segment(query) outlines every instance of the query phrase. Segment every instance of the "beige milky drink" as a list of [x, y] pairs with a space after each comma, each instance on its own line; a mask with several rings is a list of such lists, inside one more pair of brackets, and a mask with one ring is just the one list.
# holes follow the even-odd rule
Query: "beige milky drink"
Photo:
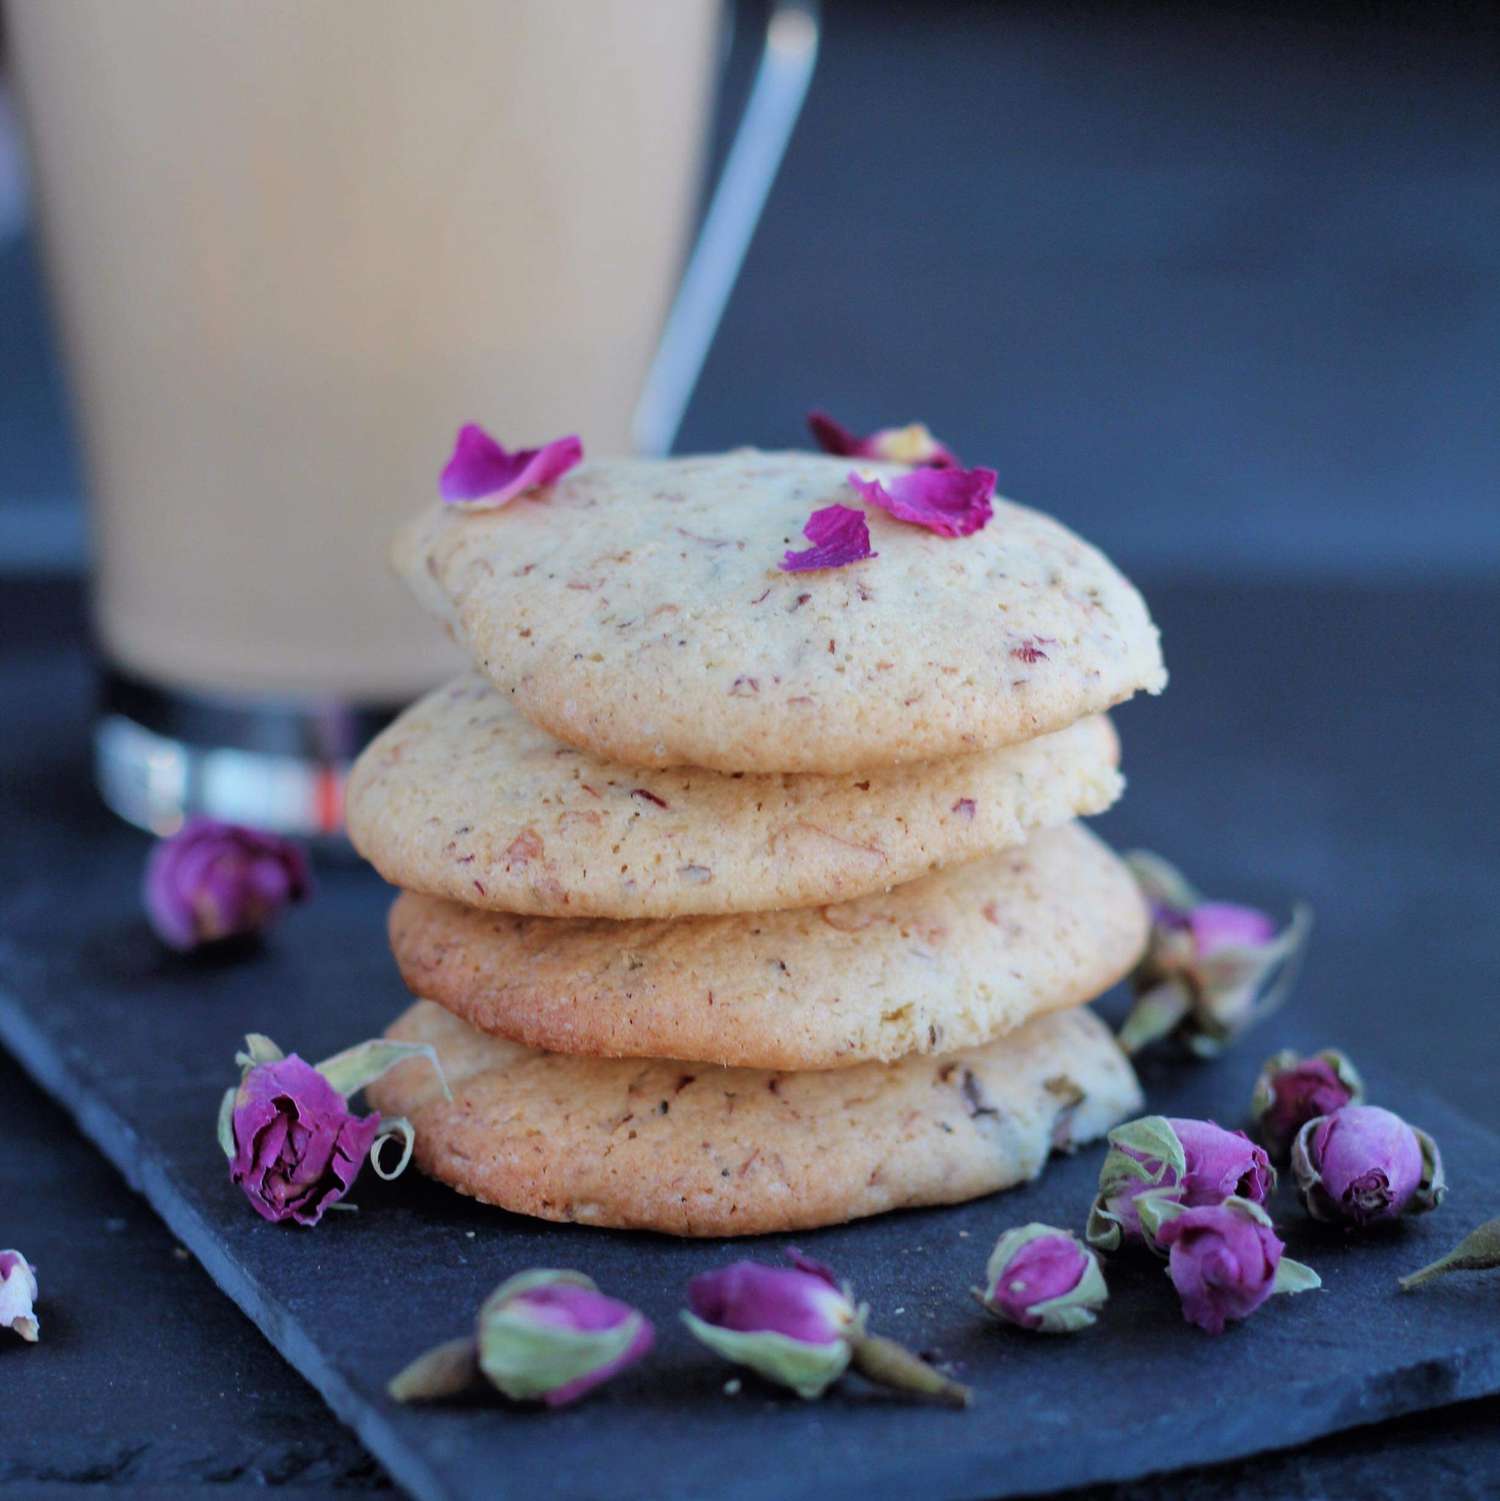
[[8, 10], [38, 174], [43, 223], [93, 480], [97, 628], [110, 665], [153, 686], [193, 694], [400, 703], [452, 668], [448, 651], [389, 575], [384, 553], [395, 524], [431, 495], [460, 421], [478, 418], [510, 447], [577, 431], [592, 455], [625, 450], [631, 412], [673, 287], [695, 196], [720, 7], [706, 0], [64, 0], [13, 0]]

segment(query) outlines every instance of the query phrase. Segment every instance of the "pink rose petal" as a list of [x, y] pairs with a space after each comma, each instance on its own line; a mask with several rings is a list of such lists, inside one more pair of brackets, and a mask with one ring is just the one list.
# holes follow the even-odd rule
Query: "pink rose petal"
[[477, 424], [467, 423], [459, 430], [452, 455], [440, 476], [440, 494], [445, 501], [456, 504], [484, 502], [475, 509], [499, 508], [521, 494], [554, 482], [583, 459], [582, 443], [576, 435], [560, 438], [536, 448], [508, 452]]
[[788, 551], [778, 566], [782, 571], [797, 572], [841, 567], [878, 556], [871, 550], [868, 526], [864, 513], [856, 509], [836, 504], [813, 512], [803, 529], [804, 534], [816, 545], [802, 552]]
[[955, 467], [958, 461], [952, 451], [934, 437], [922, 423], [913, 423], [901, 428], [884, 428], [862, 438], [821, 410], [808, 413], [807, 423], [815, 441], [822, 451], [834, 455], [866, 458], [939, 468]]
[[970, 470], [925, 468], [891, 478], [887, 483], [877, 479], [865, 480], [856, 472], [849, 473], [848, 481], [866, 501], [882, 509], [896, 519], [916, 524], [946, 537], [966, 536], [984, 527], [993, 515], [991, 501], [997, 478], [994, 470], [979, 468]]
[[1229, 903], [1203, 902], [1192, 908], [1187, 915], [1188, 926], [1196, 943], [1198, 958], [1207, 958], [1225, 948], [1238, 947], [1258, 948], [1269, 944], [1275, 937], [1275, 922], [1266, 914], [1256, 909]]

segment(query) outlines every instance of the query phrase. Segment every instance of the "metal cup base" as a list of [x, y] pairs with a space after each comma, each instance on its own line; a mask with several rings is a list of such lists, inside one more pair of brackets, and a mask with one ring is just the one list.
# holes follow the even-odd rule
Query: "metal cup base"
[[355, 755], [402, 706], [219, 698], [161, 689], [122, 671], [106, 667], [101, 676], [99, 711], [93, 737], [95, 783], [105, 804], [125, 821], [157, 835], [168, 835], [195, 813], [305, 838], [342, 842], [344, 782]]

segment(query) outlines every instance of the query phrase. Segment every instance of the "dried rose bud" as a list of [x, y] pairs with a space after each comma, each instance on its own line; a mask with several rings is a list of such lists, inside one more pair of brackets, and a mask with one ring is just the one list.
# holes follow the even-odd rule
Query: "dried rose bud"
[[937, 468], [955, 467], [958, 462], [952, 451], [936, 439], [922, 423], [914, 423], [898, 428], [883, 428], [862, 439], [824, 412], [815, 411], [808, 414], [808, 425], [816, 443], [824, 453]]
[[813, 511], [803, 529], [804, 534], [815, 546], [801, 551], [787, 551], [778, 567], [785, 572], [801, 572], [835, 568], [878, 557], [871, 549], [867, 520], [863, 511], [836, 504]]
[[1026, 1329], [1048, 1333], [1076, 1332], [1093, 1324], [1109, 1293], [1096, 1255], [1069, 1232], [1036, 1222], [1010, 1230], [1000, 1237], [987, 1264], [985, 1288], [973, 1290], [980, 1303], [994, 1315]]
[[1304, 1059], [1290, 1050], [1280, 1051], [1267, 1060], [1255, 1084], [1251, 1104], [1251, 1113], [1258, 1135], [1275, 1162], [1286, 1163], [1295, 1137], [1307, 1120], [1333, 1113], [1346, 1105], [1363, 1103], [1364, 1091], [1362, 1080], [1350, 1059], [1338, 1049], [1325, 1049]]
[[486, 1301], [479, 1314], [478, 1362], [481, 1372], [500, 1392], [516, 1400], [539, 1399], [553, 1408], [571, 1403], [645, 1356], [654, 1342], [653, 1326], [637, 1309], [602, 1294], [591, 1280], [575, 1272], [542, 1270], [523, 1273], [506, 1281]]
[[34, 1312], [34, 1304], [39, 1294], [35, 1270], [20, 1252], [13, 1250], [0, 1250], [0, 1329], [10, 1329], [28, 1343], [36, 1343], [39, 1336], [39, 1321]]
[[1172, 1034], [1199, 1057], [1216, 1057], [1247, 1029], [1279, 1007], [1290, 993], [1311, 926], [1310, 909], [1299, 903], [1290, 924], [1278, 933], [1270, 916], [1251, 908], [1204, 900], [1172, 865], [1156, 856], [1140, 850], [1125, 857], [1152, 909], [1152, 927], [1147, 951], [1131, 979], [1137, 997], [1117, 1039], [1128, 1055]]
[[1263, 1207], [1243, 1198], [1231, 1197], [1218, 1204], [1189, 1207], [1163, 1205], [1155, 1238], [1168, 1254], [1167, 1272], [1180, 1296], [1185, 1319], [1211, 1334], [1222, 1334], [1227, 1322], [1245, 1319], [1275, 1293], [1296, 1293], [1320, 1287], [1321, 1281], [1313, 1270], [1284, 1256], [1284, 1247]]
[[853, 1339], [863, 1330], [864, 1312], [825, 1266], [792, 1252], [790, 1266], [782, 1269], [744, 1260], [694, 1277], [689, 1285], [690, 1310], [682, 1315], [693, 1334], [715, 1351], [810, 1399], [820, 1396], [846, 1370], [852, 1357]]
[[990, 521], [997, 474], [991, 469], [928, 468], [900, 475], [883, 482], [851, 471], [847, 481], [865, 501], [882, 509], [897, 520], [919, 525], [935, 533], [952, 538], [966, 536], [983, 528]]
[[[422, 1057], [443, 1075], [431, 1047], [378, 1040], [360, 1044], [314, 1067], [296, 1055], [285, 1055], [268, 1038], [252, 1033], [237, 1058], [242, 1074], [240, 1085], [225, 1092], [219, 1118], [219, 1142], [230, 1162], [230, 1181], [240, 1186], [256, 1212], [269, 1221], [291, 1220], [312, 1227], [348, 1193], [368, 1156], [379, 1177], [397, 1178], [410, 1160], [415, 1133], [405, 1119], [382, 1120], [378, 1112], [360, 1118], [349, 1111], [347, 1098], [408, 1058]], [[404, 1138], [404, 1150], [393, 1170], [382, 1166], [381, 1148], [394, 1137]]]
[[818, 1397], [852, 1365], [872, 1381], [962, 1406], [970, 1399], [967, 1389], [953, 1382], [893, 1342], [866, 1332], [866, 1307], [855, 1304], [851, 1290], [826, 1267], [794, 1250], [788, 1252], [789, 1267], [772, 1267], [744, 1260], [694, 1277], [689, 1285], [690, 1308], [681, 1315], [692, 1333], [715, 1352], [810, 1400]]
[[1165, 1203], [1191, 1207], [1216, 1204], [1233, 1195], [1257, 1204], [1267, 1201], [1277, 1179], [1266, 1152], [1241, 1131], [1229, 1131], [1209, 1121], [1151, 1116], [1121, 1125], [1108, 1133], [1109, 1150], [1101, 1167], [1098, 1192], [1088, 1217], [1087, 1237], [1091, 1245], [1112, 1251], [1128, 1240], [1140, 1238], [1155, 1249], [1153, 1209]]
[[152, 848], [145, 871], [143, 898], [148, 919], [162, 941], [180, 952], [221, 940], [259, 932], [271, 924], [288, 905], [305, 900], [312, 888], [306, 856], [298, 845], [274, 835], [197, 816]]
[[1500, 1268], [1500, 1217], [1482, 1224], [1469, 1234], [1451, 1251], [1437, 1260], [1400, 1279], [1399, 1284], [1403, 1290], [1410, 1290], [1434, 1277], [1460, 1271], [1485, 1271]]
[[540, 1269], [519, 1273], [500, 1285], [480, 1307], [476, 1332], [436, 1347], [409, 1364], [387, 1385], [390, 1396], [403, 1402], [441, 1398], [469, 1390], [482, 1377], [513, 1401], [540, 1401], [553, 1408], [571, 1404], [647, 1354], [654, 1344], [654, 1328], [638, 1310], [601, 1292], [590, 1278], [574, 1271]]
[[1292, 1165], [1304, 1206], [1314, 1219], [1357, 1227], [1435, 1209], [1447, 1191], [1440, 1156], [1434, 1139], [1384, 1108], [1367, 1105], [1349, 1105], [1329, 1115], [1309, 1120], [1297, 1134], [1292, 1151]]
[[583, 448], [578, 436], [558, 438], [537, 448], [508, 452], [479, 425], [470, 422], [459, 429], [452, 455], [441, 473], [439, 485], [441, 499], [459, 508], [479, 510], [499, 509], [516, 497], [551, 484], [583, 460]]

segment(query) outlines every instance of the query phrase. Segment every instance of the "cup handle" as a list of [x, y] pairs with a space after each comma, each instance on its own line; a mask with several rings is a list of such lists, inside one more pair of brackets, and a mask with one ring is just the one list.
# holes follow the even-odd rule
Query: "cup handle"
[[750, 92], [686, 265], [632, 417], [631, 435], [637, 453], [660, 456], [671, 449], [805, 99], [816, 62], [820, 35], [819, 0], [779, 0], [770, 7], [761, 53]]

